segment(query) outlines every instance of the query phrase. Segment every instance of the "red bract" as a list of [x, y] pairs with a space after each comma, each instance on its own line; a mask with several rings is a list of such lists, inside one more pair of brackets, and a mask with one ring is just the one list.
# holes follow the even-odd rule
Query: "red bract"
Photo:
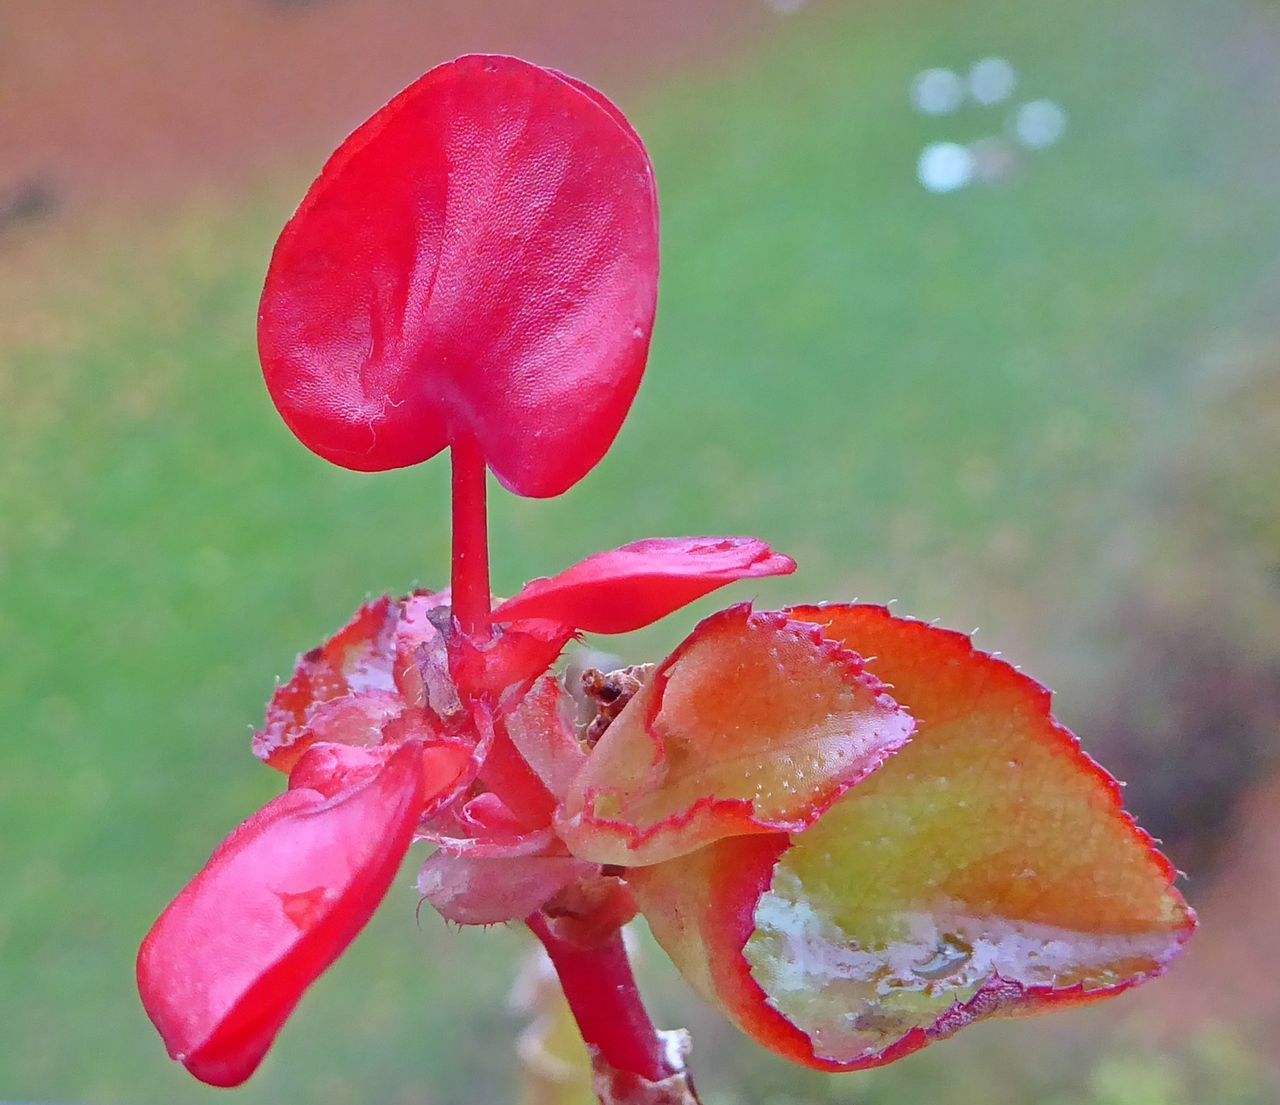
[[1195, 927], [1169, 864], [1120, 807], [1118, 786], [1051, 717], [1046, 690], [956, 634], [866, 606], [834, 604], [760, 613], [743, 603], [706, 618], [661, 664], [585, 673], [573, 684], [552, 669], [563, 649], [583, 634], [637, 630], [732, 582], [792, 573], [796, 564], [753, 537], [659, 538], [596, 554], [493, 607], [488, 578], [485, 464], [519, 494], [554, 495], [581, 477], [604, 453], [626, 413], [645, 362], [656, 280], [656, 208], [645, 150], [614, 106], [575, 80], [512, 59], [475, 57], [432, 71], [367, 122], [337, 152], [280, 239], [262, 300], [261, 349], [268, 385], [288, 425], [318, 454], [351, 468], [382, 469], [414, 463], [452, 445], [454, 547], [450, 589], [369, 602], [331, 639], [305, 655], [271, 701], [253, 751], [289, 779], [289, 790], [234, 832], [155, 924], [138, 957], [139, 991], [170, 1052], [205, 1082], [231, 1086], [251, 1074], [303, 992], [368, 921], [414, 839], [436, 846], [417, 877], [420, 899], [457, 924], [525, 923], [548, 950], [592, 1054], [598, 1091], [611, 1105], [696, 1104], [678, 1043], [656, 1032], [638, 997], [619, 930], [640, 910], [683, 974], [753, 1039], [789, 1059], [827, 1071], [887, 1063], [980, 1019], [1110, 996], [1162, 972]]
[[330, 798], [313, 789], [289, 790], [239, 827], [215, 852], [206, 867], [163, 913], [142, 945], [137, 966], [139, 988], [145, 1005], [173, 1056], [204, 1082], [222, 1086], [237, 1085], [252, 1073], [305, 989], [336, 959], [368, 920], [392, 881], [426, 806], [456, 780], [463, 758], [435, 762], [424, 772], [422, 745], [409, 741], [370, 777]]
[[279, 239], [261, 302], [259, 341], [266, 382], [283, 419], [309, 449], [343, 467], [373, 471], [417, 464], [463, 438], [475, 439], [499, 481], [518, 494], [540, 497], [561, 494], [594, 466], [612, 443], [639, 385], [650, 339], [657, 289], [657, 205], [651, 167], [640, 141], [611, 104], [580, 83], [513, 58], [473, 56], [433, 69], [356, 130], [331, 159]]
[[[565, 923], [587, 932], [600, 922], [574, 912], [573, 901], [592, 903], [621, 924], [635, 911], [608, 885], [593, 857], [573, 855], [551, 826], [562, 797], [587, 760], [565, 693], [545, 672], [577, 627], [547, 618], [500, 619], [485, 640], [460, 633], [444, 595], [419, 592], [398, 600], [383, 598], [363, 606], [337, 635], [299, 658], [295, 674], [274, 694], [253, 750], [269, 765], [289, 775], [289, 790], [235, 832], [156, 923], [139, 956], [139, 992], [171, 1053], [202, 1081], [234, 1085], [250, 1075], [306, 988], [335, 959], [371, 916], [415, 834], [442, 846], [419, 875], [420, 893], [449, 920], [470, 925], [520, 920], [575, 884], [585, 884], [564, 908]], [[672, 577], [690, 599], [740, 578], [791, 570], [793, 563], [752, 538], [650, 540], [629, 548], [648, 549], [648, 576], [637, 578], [634, 553], [623, 550], [590, 559], [623, 566], [614, 576], [598, 571], [573, 601], [590, 621], [593, 599], [604, 611], [675, 606]]]
[[499, 605], [495, 618], [548, 618], [594, 633], [625, 633], [645, 626], [723, 586], [741, 579], [790, 574], [796, 569], [793, 559], [776, 553], [763, 542], [753, 538], [700, 537], [644, 540], [594, 555], [555, 576], [529, 582], [518, 595]]
[[[317, 739], [315, 716], [328, 702], [343, 702], [355, 694], [391, 693], [397, 688], [392, 675], [395, 657], [396, 635], [401, 605], [384, 598], [360, 608], [346, 627], [324, 644], [300, 658], [293, 679], [277, 690], [268, 707], [265, 727], [254, 737], [253, 752], [271, 766], [287, 774], [309, 745]], [[383, 699], [389, 709], [400, 710], [400, 704], [395, 699]]]

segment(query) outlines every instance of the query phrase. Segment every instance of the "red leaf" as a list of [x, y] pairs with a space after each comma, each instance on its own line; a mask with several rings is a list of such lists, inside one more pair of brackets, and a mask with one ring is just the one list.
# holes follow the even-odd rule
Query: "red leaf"
[[[350, 791], [374, 778], [399, 751], [403, 743], [385, 744], [374, 747], [351, 746], [337, 743], [313, 743], [299, 759], [289, 776], [289, 790], [314, 790], [329, 799]], [[477, 749], [465, 741], [439, 740], [425, 742], [415, 737], [412, 744], [420, 750], [425, 794], [434, 795], [433, 804], [448, 805], [449, 792], [461, 793], [474, 779], [478, 770]]]
[[[370, 781], [329, 800], [312, 789], [290, 789], [240, 826], [214, 853], [205, 867], [162, 914], [142, 944], [137, 963], [138, 984], [144, 1006], [170, 1051], [195, 1077], [214, 1086], [238, 1085], [251, 1075], [307, 987], [345, 950], [383, 898], [408, 848], [424, 804], [432, 795], [424, 779], [422, 746], [410, 742], [399, 749]], [[439, 786], [447, 788], [453, 776], [446, 770]]]
[[[395, 693], [396, 687], [392, 676], [395, 632], [402, 604], [385, 597], [360, 607], [350, 622], [329, 640], [299, 658], [291, 681], [277, 688], [267, 708], [265, 727], [254, 736], [253, 752], [272, 767], [287, 774], [315, 737], [307, 728], [318, 708], [353, 695]], [[375, 709], [375, 700], [370, 700], [370, 711]], [[378, 708], [385, 707], [386, 699], [382, 699]], [[359, 725], [359, 716], [349, 719]]]
[[349, 624], [328, 641], [300, 657], [291, 680], [277, 689], [268, 706], [265, 727], [254, 736], [253, 751], [270, 766], [287, 774], [310, 747], [319, 742], [365, 747], [400, 744], [409, 739], [431, 741], [466, 725], [461, 701], [449, 673], [445, 636], [435, 622], [448, 623], [448, 594], [418, 591], [400, 600], [383, 597], [360, 608]]
[[818, 1069], [847, 1070], [884, 1064], [977, 1020], [1109, 996], [1161, 973], [1194, 929], [1194, 917], [1172, 884], [1175, 872], [1121, 808], [1119, 787], [1050, 716], [1048, 691], [1007, 664], [973, 649], [967, 636], [894, 616], [879, 606], [827, 606], [787, 610], [789, 618], [815, 623], [830, 640], [861, 653], [919, 725], [911, 741], [800, 834], [725, 839], [697, 853], [632, 873], [636, 896], [655, 934], [688, 978], [757, 1041], [787, 1057]]
[[645, 539], [611, 551], [595, 554], [552, 578], [535, 580], [495, 610], [496, 620], [507, 621], [518, 618], [547, 618], [593, 633], [622, 633], [643, 627], [726, 585], [742, 579], [789, 574], [795, 570], [795, 562], [756, 538], [690, 537]]
[[528, 829], [545, 828], [551, 824], [557, 801], [540, 777], [513, 744], [503, 722], [499, 721], [493, 724], [493, 738], [480, 770], [481, 780], [490, 790], [499, 794], [512, 813]]
[[337, 465], [360, 470], [383, 470], [419, 463], [464, 436], [476, 438], [497, 479], [517, 494], [542, 497], [561, 493], [590, 471], [611, 444], [630, 406], [644, 369], [655, 307], [658, 269], [656, 196], [650, 163], [638, 139], [604, 97], [556, 74], [510, 57], [469, 56], [433, 69], [375, 114], [335, 152], [278, 241], [261, 302], [259, 345], [266, 383], [284, 420], [306, 446]]
[[456, 688], [468, 695], [487, 695], [501, 707], [520, 697], [532, 682], [548, 670], [575, 634], [574, 630], [562, 623], [543, 619], [527, 619], [498, 627], [492, 637], [479, 641], [460, 633], [453, 635], [448, 641], [448, 668]]

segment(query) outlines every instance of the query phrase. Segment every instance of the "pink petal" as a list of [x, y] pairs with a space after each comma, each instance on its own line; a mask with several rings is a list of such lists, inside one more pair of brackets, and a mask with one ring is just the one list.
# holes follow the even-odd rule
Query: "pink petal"
[[628, 410], [643, 373], [655, 308], [658, 266], [656, 193], [647, 154], [612, 104], [551, 72], [512, 58], [471, 55], [431, 70], [355, 131], [328, 163], [277, 244], [261, 303], [259, 345], [267, 385], [285, 422], [310, 449], [336, 464], [360, 470], [385, 470], [425, 461], [462, 435], [476, 438], [498, 480], [516, 493], [539, 497], [560, 494], [590, 470], [609, 447]]
[[789, 574], [795, 570], [795, 562], [756, 538], [711, 537], [645, 539], [614, 550], [593, 555], [552, 578], [533, 580], [520, 593], [499, 606], [494, 615], [500, 622], [521, 618], [547, 618], [594, 633], [622, 633], [643, 627], [725, 585], [743, 579]]
[[458, 924], [493, 924], [522, 920], [570, 884], [598, 870], [594, 865], [570, 857], [556, 856], [525, 856], [509, 858], [479, 858], [451, 855], [441, 851], [429, 858], [421, 870], [418, 883], [419, 892], [445, 918]]
[[142, 944], [137, 963], [138, 984], [144, 1006], [170, 1051], [195, 1077], [211, 1085], [236, 1086], [251, 1075], [307, 987], [347, 948], [384, 896], [408, 848], [426, 797], [421, 745], [404, 744], [369, 782], [330, 800], [312, 789], [291, 789], [244, 823], [214, 853], [205, 867], [162, 914]]
[[567, 792], [574, 777], [586, 761], [586, 753], [576, 734], [571, 715], [572, 705], [560, 682], [552, 676], [546, 676], [537, 682], [504, 719], [504, 726], [514, 746], [552, 795], [562, 799]]
[[513, 835], [523, 831], [522, 823], [496, 794], [485, 792], [466, 802], [460, 810], [462, 821], [480, 834]]
[[550, 854], [565, 855], [565, 848], [548, 825], [531, 830], [494, 792], [484, 792], [461, 805], [455, 803], [441, 809], [440, 813], [419, 827], [417, 839], [429, 840], [451, 855], [478, 858], [506, 858]]

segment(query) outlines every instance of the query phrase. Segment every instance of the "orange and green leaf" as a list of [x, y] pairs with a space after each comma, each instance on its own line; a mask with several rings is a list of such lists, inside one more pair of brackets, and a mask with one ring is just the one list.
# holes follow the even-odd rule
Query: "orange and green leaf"
[[967, 636], [893, 616], [881, 606], [826, 606], [790, 610], [790, 619], [815, 624], [830, 641], [861, 654], [919, 726], [911, 742], [801, 834], [725, 840], [694, 855], [632, 873], [637, 896], [659, 939], [685, 973], [755, 1039], [790, 1058], [826, 1070], [879, 1065], [948, 1035], [977, 1019], [1109, 996], [1163, 972], [1194, 928], [1194, 916], [1172, 885], [1176, 872], [1121, 807], [1119, 787], [1051, 716], [1049, 692], [1008, 665], [973, 648]]
[[877, 768], [910, 734], [911, 720], [888, 699], [857, 657], [824, 639], [818, 631], [777, 613], [754, 613], [742, 604], [706, 619], [656, 671], [607, 729], [572, 784], [557, 821], [557, 829], [575, 854], [598, 862], [634, 866], [658, 862], [689, 852], [725, 836], [802, 829], [845, 790]]

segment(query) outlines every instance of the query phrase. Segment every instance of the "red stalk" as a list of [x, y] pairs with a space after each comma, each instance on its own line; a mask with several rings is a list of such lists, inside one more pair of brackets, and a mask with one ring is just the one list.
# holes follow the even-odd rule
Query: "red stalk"
[[663, 1044], [640, 998], [620, 931], [616, 931], [607, 942], [592, 948], [583, 948], [554, 936], [541, 913], [532, 914], [525, 922], [544, 945], [556, 969], [561, 985], [585, 1042], [596, 1049], [612, 1068], [633, 1073], [653, 1082], [676, 1073], [667, 1064]]
[[452, 610], [464, 633], [473, 639], [488, 640], [491, 624], [491, 602], [487, 534], [486, 493], [486, 462], [478, 445], [470, 436], [454, 441], [451, 448], [453, 549], [452, 554]]

